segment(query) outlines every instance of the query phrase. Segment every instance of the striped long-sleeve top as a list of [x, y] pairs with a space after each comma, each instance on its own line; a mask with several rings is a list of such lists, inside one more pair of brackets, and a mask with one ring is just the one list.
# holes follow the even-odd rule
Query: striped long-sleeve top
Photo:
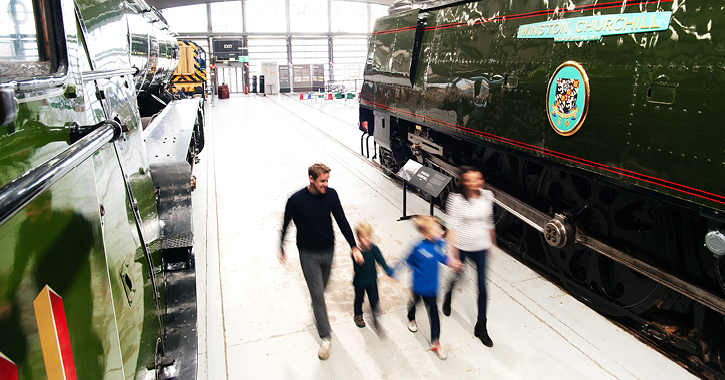
[[493, 244], [491, 240], [491, 235], [490, 230], [494, 229], [493, 216], [493, 201], [494, 197], [491, 191], [482, 189], [480, 192], [480, 197], [465, 199], [462, 194], [454, 193], [449, 196], [446, 210], [448, 217], [447, 227], [455, 231], [455, 241], [451, 242], [454, 246], [460, 250], [469, 251], [477, 251], [491, 248]]

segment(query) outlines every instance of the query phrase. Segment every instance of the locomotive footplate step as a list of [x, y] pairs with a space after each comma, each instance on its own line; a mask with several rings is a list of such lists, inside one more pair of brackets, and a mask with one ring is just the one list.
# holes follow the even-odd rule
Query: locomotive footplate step
[[166, 107], [158, 117], [152, 121], [144, 132], [144, 136], [148, 152], [149, 167], [158, 198], [157, 198], [159, 218], [163, 221], [161, 247], [167, 254], [167, 261], [188, 261], [189, 257], [188, 253], [193, 242], [191, 196], [193, 181], [192, 172], [196, 157], [195, 146], [198, 145], [195, 140], [200, 128], [197, 116], [200, 112], [201, 99], [186, 99], [174, 101]]

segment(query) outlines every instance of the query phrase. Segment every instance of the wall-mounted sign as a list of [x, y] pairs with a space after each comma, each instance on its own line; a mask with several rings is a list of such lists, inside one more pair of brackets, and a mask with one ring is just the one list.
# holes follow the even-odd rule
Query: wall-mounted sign
[[558, 67], [551, 79], [548, 86], [547, 99], [547, 115], [551, 125], [558, 134], [565, 136], [569, 136], [575, 133], [585, 121], [588, 109], [590, 92], [588, 77], [584, 69], [579, 63], [572, 61], [567, 61]]
[[214, 55], [217, 59], [222, 60], [227, 60], [238, 61], [239, 57], [248, 56], [247, 48], [243, 46], [243, 42], [240, 38], [240, 40], [213, 40]]
[[556, 41], [582, 41], [599, 40], [603, 36], [668, 30], [672, 15], [672, 11], [660, 12], [630, 13], [592, 16], [564, 19], [528, 24], [519, 26], [517, 37], [521, 39], [529, 39], [552, 38]]

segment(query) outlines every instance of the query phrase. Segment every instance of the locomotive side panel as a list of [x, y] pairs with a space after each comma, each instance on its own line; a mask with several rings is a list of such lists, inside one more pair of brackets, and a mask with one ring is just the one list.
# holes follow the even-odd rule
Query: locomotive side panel
[[[42, 378], [54, 369], [52, 352], [46, 350], [45, 323], [51, 316], [44, 310], [59, 311], [55, 305], [51, 309], [35, 306], [40, 289], [50, 286], [49, 294], [63, 302], [65, 311], [67, 339], [56, 342], [73, 361], [78, 379], [116, 379], [147, 378], [172, 361], [163, 357], [179, 347], [166, 343], [167, 317], [165, 294], [168, 277], [183, 277], [195, 282], [193, 261], [170, 268], [163, 266], [157, 201], [141, 124], [136, 92], [138, 82], [142, 93], [165, 85], [162, 59], [172, 63], [175, 54], [158, 34], [140, 31], [157, 28], [148, 23], [161, 19], [141, 1], [81, 2], [54, 0], [34, 2], [21, 0], [27, 21], [36, 18], [37, 33], [26, 33], [38, 43], [15, 44], [10, 57], [0, 56], [0, 78], [3, 95], [15, 96], [17, 115], [6, 119], [0, 129], [0, 204], [2, 211], [0, 257], [0, 303], [0, 323], [3, 327], [0, 349], [18, 368], [20, 379]], [[203, 145], [203, 114], [196, 104], [185, 122], [195, 126], [191, 160]], [[147, 46], [147, 52], [133, 56], [129, 16], [142, 14], [147, 24], [136, 23], [134, 30], [148, 40], [135, 46]], [[174, 354], [177, 364], [189, 360], [182, 378], [194, 376], [196, 342], [187, 344], [191, 359]], [[194, 319], [186, 318], [182, 329], [169, 321], [171, 331], [195, 337]], [[2, 102], [2, 113], [12, 115], [12, 103]], [[30, 175], [41, 169], [54, 174], [36, 178]], [[9, 23], [19, 23], [8, 9]], [[179, 178], [183, 185], [191, 178]]]
[[7, 223], [0, 227], [5, 245], [0, 253], [0, 260], [7, 264], [3, 279], [2, 311], [0, 323], [3, 327], [0, 351], [17, 364], [19, 379], [46, 378], [45, 356], [39, 335], [38, 319], [49, 317], [33, 309], [33, 302], [46, 285], [62, 297], [73, 360], [79, 379], [101, 379], [122, 371], [121, 348], [118, 343], [109, 274], [107, 269], [100, 215], [97, 206], [97, 196], [93, 164], [86, 162], [53, 186]]
[[725, 140], [725, 132], [722, 127], [722, 103], [725, 96], [723, 89], [725, 54], [721, 48], [725, 42], [723, 30], [725, 18], [722, 8], [704, 2], [699, 4], [680, 4], [673, 12], [669, 30], [650, 36], [640, 36], [638, 41], [641, 48], [638, 60], [635, 95], [633, 101], [631, 126], [628, 152], [630, 159], [626, 168], [640, 172], [653, 172], [658, 178], [691, 187], [709, 193], [693, 192], [699, 195], [694, 197], [682, 192], [674, 193], [665, 188], [660, 190], [692, 201], [719, 209], [723, 209], [722, 198], [711, 194], [724, 195], [725, 188], [719, 179], [724, 169], [722, 144]]
[[118, 340], [121, 349], [120, 356], [123, 362], [123, 373], [126, 378], [142, 378], [148, 374], [148, 359], [155, 355], [157, 336], [161, 336], [161, 329], [156, 311], [156, 301], [154, 296], [157, 291], [151, 279], [148, 260], [143, 248], [138, 245], [141, 239], [133, 214], [132, 206], [125, 189], [122, 172], [114, 149], [104, 149], [93, 158], [97, 178], [98, 200], [103, 206], [103, 242], [105, 247], [108, 273], [113, 299], [113, 305], [117, 322]]
[[[366, 70], [359, 119], [366, 122], [374, 114], [374, 136], [380, 147], [380, 163], [387, 171], [396, 172], [410, 158], [456, 177], [458, 164], [479, 166], [497, 197], [496, 224], [500, 246], [560, 278], [564, 287], [584, 303], [607, 315], [629, 316], [649, 336], [683, 351], [703, 373], [720, 373], [721, 362], [712, 354], [720, 348], [725, 287], [721, 264], [725, 243], [725, 220], [720, 215], [725, 208], [725, 186], [719, 179], [723, 168], [721, 119], [717, 107], [723, 100], [723, 9], [708, 1], [665, 2], [657, 1], [628, 2], [565, 1], [545, 2], [536, 0], [515, 2], [412, 1], [390, 9], [416, 9], [423, 27], [416, 30], [413, 55], [419, 54], [412, 87], [404, 87], [391, 78]], [[393, 13], [378, 24], [371, 38], [370, 59], [379, 51], [394, 51], [393, 45], [404, 13]], [[445, 191], [438, 202], [445, 204]]]
[[[131, 57], [137, 56], [135, 65], [140, 65], [135, 87], [132, 75], [118, 76], [92, 81], [100, 95], [96, 99], [104, 109], [102, 119], [116, 120], [127, 130], [114, 147], [115, 153], [96, 163], [100, 170], [108, 171], [112, 168], [115, 179], [107, 179], [102, 182], [109, 193], [104, 193], [100, 200], [110, 198], [126, 200], [122, 207], [118, 206], [115, 210], [124, 216], [115, 223], [106, 227], [109, 238], [119, 234], [139, 245], [134, 249], [126, 245], [106, 244], [109, 271], [114, 289], [116, 314], [134, 317], [120, 320], [119, 336], [124, 354], [124, 373], [129, 374], [146, 371], [148, 357], [155, 355], [156, 343], [152, 336], [162, 336], [164, 315], [158, 316], [160, 310], [165, 310], [165, 292], [163, 272], [157, 271], [150, 272], [149, 267], [162, 267], [160, 232], [154, 189], [143, 139], [139, 111], [136, 105], [136, 91], [147, 91], [151, 85], [156, 71], [157, 46], [152, 46], [156, 38], [142, 18], [135, 23], [128, 19], [136, 17], [122, 1], [90, 4], [81, 13], [85, 27], [88, 53], [94, 69], [122, 69], [132, 67]], [[109, 48], [107, 36], [113, 32], [116, 44], [123, 49]], [[137, 55], [140, 44], [147, 47], [147, 54]], [[135, 26], [135, 33], [146, 33], [134, 36], [127, 27]], [[134, 207], [138, 208], [139, 222], [134, 217]], [[136, 228], [137, 222], [141, 223], [141, 231]], [[114, 185], [104, 183], [110, 180]], [[143, 248], [148, 244], [148, 252]], [[135, 302], [131, 302], [130, 298], [136, 298]], [[140, 293], [131, 297], [131, 293]]]
[[[672, 10], [673, 3], [647, 3], [615, 7], [605, 4], [550, 4], [534, 1], [504, 5], [498, 2], [471, 3], [422, 13], [427, 20], [421, 39], [420, 57], [414, 90], [399, 86], [396, 80], [367, 75], [367, 86], [374, 87], [374, 103], [412, 122], [423, 122], [448, 134], [486, 141], [569, 166], [574, 166], [700, 204], [723, 210], [724, 190], [714, 174], [721, 163], [719, 144], [707, 144], [702, 141], [720, 141], [725, 137], [717, 126], [717, 105], [722, 97], [718, 83], [723, 55], [717, 48], [718, 10], [703, 4], [678, 5]], [[560, 65], [571, 61], [577, 63], [588, 86], [580, 89], [581, 98], [587, 97], [587, 103], [577, 110], [584, 118], [577, 130], [558, 134], [550, 123], [568, 124], [567, 119], [547, 120], [547, 97], [557, 86], [549, 82]], [[399, 28], [404, 16], [392, 15], [373, 34], [375, 54], [392, 53], [398, 40], [404, 37]], [[558, 41], [559, 29], [583, 32], [600, 30], [613, 32], [591, 40]], [[535, 31], [519, 36], [521, 28]], [[416, 95], [417, 88], [423, 91], [422, 98]], [[681, 125], [691, 126], [686, 133]], [[671, 20], [665, 16], [673, 11]]]

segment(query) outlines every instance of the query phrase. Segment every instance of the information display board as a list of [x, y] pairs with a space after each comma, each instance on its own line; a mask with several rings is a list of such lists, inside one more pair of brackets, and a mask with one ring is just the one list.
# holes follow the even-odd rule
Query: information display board
[[434, 216], [434, 201], [447, 186], [452, 178], [445, 175], [431, 168], [426, 167], [414, 160], [409, 160], [397, 174], [403, 181], [403, 216], [398, 220], [406, 220], [412, 216], [407, 216], [407, 185], [409, 184], [417, 188], [421, 191], [431, 196], [430, 199], [430, 215]]
[[292, 65], [292, 80], [293, 90], [296, 92], [303, 92], [312, 91], [311, 72], [311, 68], [309, 64], [305, 65]]
[[311, 64], [312, 72], [312, 86], [314, 91], [325, 91], [324, 65], [320, 64]]
[[265, 78], [265, 94], [275, 94], [279, 92], [278, 81], [278, 66], [276, 61], [274, 62], [262, 62], [261, 65], [262, 74]]
[[282, 93], [287, 93], [291, 92], [290, 77], [289, 75], [290, 71], [288, 65], [278, 65], [279, 83], [279, 91]]
[[451, 180], [451, 178], [429, 167], [421, 166], [408, 181], [411, 184], [434, 197], [437, 197], [445, 188]]

